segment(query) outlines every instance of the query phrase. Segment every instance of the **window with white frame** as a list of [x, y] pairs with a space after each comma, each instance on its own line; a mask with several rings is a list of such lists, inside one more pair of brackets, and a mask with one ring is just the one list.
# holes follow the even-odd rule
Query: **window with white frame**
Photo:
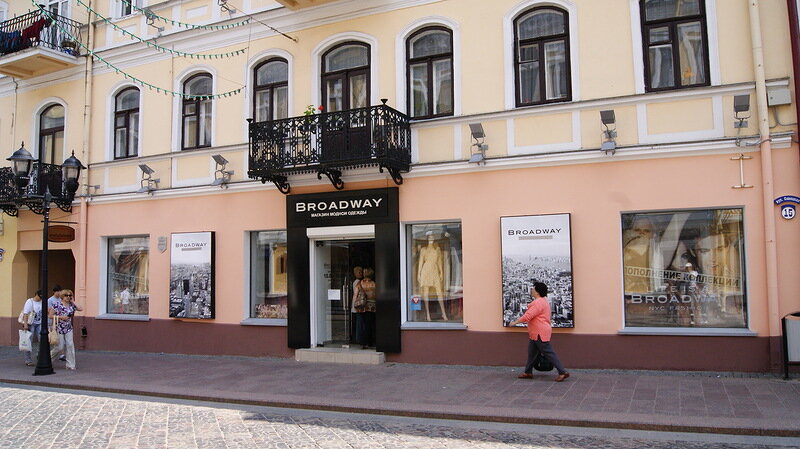
[[121, 91], [115, 96], [114, 127], [114, 159], [120, 159], [138, 156], [138, 138], [140, 90], [132, 86]]
[[207, 73], [200, 73], [192, 76], [183, 83], [183, 91], [185, 95], [182, 104], [182, 149], [192, 149], [210, 146], [212, 129], [212, 76]]
[[406, 225], [406, 232], [408, 248], [408, 281], [407, 322], [418, 322], [463, 323], [463, 315], [462, 232], [460, 223], [432, 223], [412, 224]]
[[5, 21], [8, 15], [8, 6], [6, 2], [0, 1], [0, 22]]
[[648, 91], [654, 91], [706, 85], [710, 85], [709, 68], [709, 58], [705, 4], [704, 0], [641, 0], [640, 5], [645, 71], [645, 86]]
[[276, 231], [259, 231], [250, 233], [250, 318], [287, 319], [287, 234], [285, 230]]
[[149, 311], [149, 236], [126, 236], [107, 238], [107, 260], [106, 307], [107, 313], [114, 314], [147, 315]]
[[530, 9], [517, 16], [514, 21], [514, 66], [516, 90], [516, 106], [523, 106], [553, 102], [567, 101], [571, 99], [569, 44], [569, 22], [567, 12], [555, 7], [547, 6]]
[[411, 118], [429, 118], [453, 114], [453, 40], [451, 30], [439, 26], [423, 28], [411, 35], [407, 41], [407, 51], [408, 110]]
[[39, 116], [39, 157], [41, 162], [49, 164], [60, 164], [63, 156], [65, 123], [65, 107], [59, 104], [53, 104], [44, 109]]
[[288, 62], [282, 58], [272, 58], [254, 67], [254, 105], [253, 116], [256, 122], [275, 120], [288, 117]]
[[112, 0], [113, 4], [112, 7], [115, 17], [122, 17], [137, 13], [137, 8], [141, 8], [141, 0]]

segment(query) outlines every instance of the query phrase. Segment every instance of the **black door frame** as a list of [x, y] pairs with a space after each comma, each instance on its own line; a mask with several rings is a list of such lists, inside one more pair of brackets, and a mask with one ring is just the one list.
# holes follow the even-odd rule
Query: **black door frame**
[[[289, 347], [295, 349], [311, 347], [310, 278], [311, 271], [307, 228], [314, 227], [360, 225], [373, 224], [375, 232], [375, 275], [377, 283], [376, 350], [380, 352], [399, 353], [401, 349], [400, 335], [401, 315], [401, 302], [400, 289], [401, 283], [399, 205], [399, 190], [395, 187], [390, 188], [321, 193], [287, 196], [287, 267], [288, 295], [287, 337]], [[305, 207], [309, 204], [323, 205], [327, 211], [311, 212]], [[366, 201], [367, 206], [349, 207], [361, 201]], [[331, 203], [336, 207], [336, 215], [330, 213], [335, 209], [327, 209]], [[338, 207], [346, 203], [345, 209]]]

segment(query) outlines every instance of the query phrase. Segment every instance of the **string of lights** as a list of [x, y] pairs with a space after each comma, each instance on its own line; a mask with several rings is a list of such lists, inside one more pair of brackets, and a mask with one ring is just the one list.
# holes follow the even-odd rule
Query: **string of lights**
[[251, 18], [232, 24], [222, 25], [198, 25], [177, 21], [160, 16], [154, 13], [149, 9], [139, 7], [129, 0], [119, 0], [125, 4], [131, 6], [131, 8], [145, 15], [146, 17], [156, 19], [172, 25], [190, 29], [221, 30], [234, 28], [246, 25], [251, 22]]
[[117, 67], [109, 62], [89, 48], [60, 24], [51, 12], [34, 3], [40, 10], [42, 14], [49, 18], [56, 27], [66, 36], [73, 40], [81, 48], [89, 54], [122, 76], [139, 85], [163, 94], [177, 96], [188, 99], [211, 99], [229, 97], [241, 93], [245, 86], [230, 91], [209, 95], [193, 95], [175, 91], [157, 86], [132, 75]]
[[76, 0], [78, 4], [82, 6], [88, 11], [95, 14], [101, 20], [122, 34], [140, 42], [149, 47], [165, 53], [169, 53], [178, 56], [194, 59], [221, 59], [236, 56], [245, 53], [246, 49], [242, 49], [224, 53], [208, 54], [191, 53], [176, 50], [164, 47], [156, 43], [142, 38], [137, 35], [126, 30], [113, 23], [110, 19], [102, 15], [80, 0]]

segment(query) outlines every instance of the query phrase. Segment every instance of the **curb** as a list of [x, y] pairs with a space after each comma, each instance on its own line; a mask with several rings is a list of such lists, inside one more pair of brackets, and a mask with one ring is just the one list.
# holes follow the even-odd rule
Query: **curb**
[[81, 385], [66, 385], [52, 382], [30, 381], [0, 378], [0, 383], [43, 387], [79, 391], [89, 391], [161, 398], [217, 403], [293, 409], [311, 410], [420, 418], [517, 424], [578, 427], [647, 431], [723, 434], [746, 436], [794, 437], [800, 437], [800, 430], [782, 429], [768, 429], [748, 427], [715, 427], [672, 424], [640, 423], [597, 421], [583, 419], [543, 418], [539, 417], [533, 418], [519, 417], [479, 415], [464, 413], [382, 409], [373, 407], [320, 404], [279, 401], [234, 399], [187, 394], [163, 393], [132, 389], [96, 387]]

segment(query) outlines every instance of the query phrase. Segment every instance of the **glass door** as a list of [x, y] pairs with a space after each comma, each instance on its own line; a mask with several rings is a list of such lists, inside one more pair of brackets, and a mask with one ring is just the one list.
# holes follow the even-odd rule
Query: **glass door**
[[314, 289], [312, 293], [313, 311], [312, 322], [314, 327], [313, 344], [318, 347], [348, 347], [355, 339], [355, 318], [351, 310], [356, 267], [365, 268], [374, 266], [374, 239], [362, 240], [319, 240], [314, 242]]

